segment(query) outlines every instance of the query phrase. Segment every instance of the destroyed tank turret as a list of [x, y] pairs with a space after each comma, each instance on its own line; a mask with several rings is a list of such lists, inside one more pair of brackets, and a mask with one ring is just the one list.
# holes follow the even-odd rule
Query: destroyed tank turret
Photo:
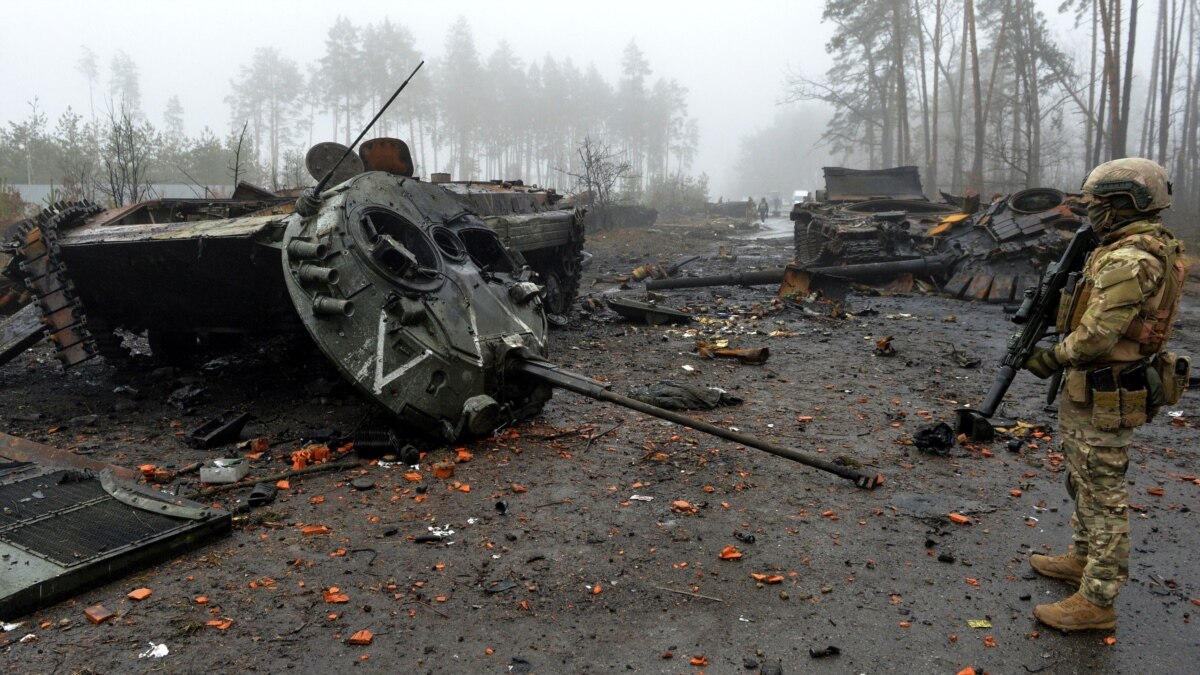
[[1035, 188], [996, 198], [979, 210], [978, 199], [942, 203], [926, 201], [915, 166], [881, 170], [853, 170], [828, 166], [825, 170], [827, 201], [796, 204], [790, 216], [794, 224], [794, 256], [797, 266], [837, 276], [841, 267], [858, 278], [876, 273], [876, 278], [892, 276], [894, 264], [924, 259], [953, 260], [926, 276], [944, 293], [958, 298], [1002, 302], [1012, 302], [1026, 285], [1034, 283], [1043, 268], [1061, 254], [1072, 234], [1086, 218], [1086, 211], [1076, 197], [1051, 188]]
[[21, 270], [64, 365], [77, 364], [99, 353], [115, 353], [113, 329], [145, 330], [158, 346], [198, 333], [305, 331], [353, 387], [390, 414], [405, 432], [419, 431], [448, 440], [489, 433], [498, 425], [536, 413], [557, 386], [644, 412], [834, 473], [871, 489], [881, 478], [614, 394], [605, 384], [557, 368], [548, 361], [548, 325], [537, 275], [504, 246], [500, 235], [457, 191], [413, 178], [411, 165], [397, 140], [363, 144], [363, 165], [349, 159], [349, 149], [327, 148], [310, 155], [310, 172], [324, 177], [294, 204], [257, 200], [139, 205], [107, 212], [89, 204], [61, 204], [20, 228], [18, 252]]

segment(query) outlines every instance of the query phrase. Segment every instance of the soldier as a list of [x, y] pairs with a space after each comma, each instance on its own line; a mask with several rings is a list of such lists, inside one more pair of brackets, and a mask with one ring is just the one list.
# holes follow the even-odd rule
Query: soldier
[[[1101, 241], [1085, 262], [1082, 281], [1058, 309], [1058, 333], [1066, 336], [1051, 349], [1038, 349], [1023, 366], [1041, 379], [1049, 378], [1059, 368], [1066, 367], [1059, 417], [1061, 444], [1068, 463], [1068, 490], [1076, 504], [1071, 520], [1075, 551], [1055, 556], [1033, 555], [1029, 563], [1042, 575], [1078, 584], [1078, 591], [1063, 601], [1034, 607], [1035, 618], [1062, 631], [1115, 628], [1114, 600], [1128, 576], [1129, 528], [1125, 474], [1133, 429], [1147, 421], [1163, 403], [1163, 378], [1175, 372], [1174, 355], [1163, 351], [1178, 311], [1186, 270], [1182, 243], [1163, 227], [1159, 213], [1171, 205], [1170, 188], [1165, 168], [1145, 158], [1123, 158], [1099, 165], [1087, 176], [1082, 189], [1093, 229]], [[1168, 361], [1172, 362], [1166, 376], [1159, 375]]]

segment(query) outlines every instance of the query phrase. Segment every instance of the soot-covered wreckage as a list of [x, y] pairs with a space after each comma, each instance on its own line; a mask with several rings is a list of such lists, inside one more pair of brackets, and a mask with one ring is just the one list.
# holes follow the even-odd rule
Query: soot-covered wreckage
[[948, 295], [965, 299], [1008, 302], [1018, 298], [1024, 287], [1034, 284], [1045, 265], [1059, 257], [1074, 231], [1086, 220], [1086, 210], [1076, 197], [1051, 188], [1034, 188], [1007, 195], [996, 195], [987, 203], [947, 195], [947, 202], [929, 202], [925, 197], [916, 166], [879, 170], [825, 169], [826, 185], [824, 201], [797, 204], [790, 215], [794, 225], [795, 264], [807, 268], [821, 268], [834, 275], [862, 275], [865, 279], [895, 276], [895, 270], [922, 260], [926, 266], [923, 276]]
[[[361, 161], [343, 145], [310, 151], [310, 173], [329, 177], [330, 188], [302, 196], [295, 204], [258, 194], [216, 202], [149, 202], [111, 212], [89, 204], [62, 205], [21, 226], [15, 253], [17, 273], [31, 290], [61, 361], [69, 366], [101, 354], [116, 362], [123, 358], [115, 329], [147, 333], [152, 349], [168, 354], [193, 348], [198, 337], [304, 330], [358, 392], [385, 410], [400, 427], [449, 440], [487, 433], [505, 421], [525, 418], [540, 410], [555, 386], [628, 407], [764, 450], [844, 477], [863, 487], [873, 487], [878, 479], [793, 449], [780, 447], [612, 393], [607, 385], [551, 365], [546, 304], [553, 299], [554, 270], [562, 272], [561, 292], [573, 296], [581, 248], [580, 209], [558, 209], [546, 193], [513, 185], [428, 182], [414, 178], [407, 146], [396, 139], [375, 139], [360, 148]], [[534, 272], [530, 259], [550, 264], [550, 271]]]
[[815, 200], [795, 203], [789, 217], [794, 223], [794, 262], [785, 269], [750, 271], [716, 277], [684, 278], [649, 281], [647, 290], [730, 284], [739, 285], [782, 284], [781, 295], [820, 287], [822, 278], [881, 284], [901, 281], [900, 288], [916, 285], [963, 299], [1003, 303], [1018, 299], [1025, 287], [1035, 284], [1043, 268], [1061, 254], [1074, 231], [1086, 220], [1086, 211], [1076, 196], [1050, 188], [1035, 188], [1008, 195], [998, 195], [982, 206], [978, 199], [945, 195], [946, 202], [933, 202], [926, 199], [916, 166], [876, 170], [859, 170], [837, 167], [825, 168], [826, 189], [817, 191]]
[[[569, 302], [578, 281], [583, 210], [557, 207], [552, 193], [511, 183], [424, 182], [414, 177], [406, 146], [396, 139], [375, 139], [354, 155], [344, 146], [323, 146], [310, 153], [310, 171], [333, 187], [304, 194], [296, 202], [245, 186], [228, 199], [159, 200], [106, 210], [89, 203], [59, 204], [17, 227], [7, 273], [32, 296], [32, 302], [3, 322], [0, 347], [7, 359], [48, 334], [64, 367], [100, 356], [115, 366], [137, 367], [121, 344], [122, 332], [144, 333], [157, 357], [183, 358], [204, 343], [290, 332], [306, 332], [344, 378], [389, 416], [396, 430], [450, 440], [487, 434], [501, 424], [538, 413], [558, 387], [703, 431], [838, 475], [864, 488], [874, 488], [882, 478], [617, 394], [605, 384], [551, 364], [547, 304]], [[25, 472], [0, 484], [14, 506], [0, 527], [0, 550], [37, 573], [6, 576], [0, 587], [0, 613], [15, 617], [133, 568], [174, 555], [229, 531], [229, 517], [185, 500], [167, 499], [117, 478], [10, 457], [0, 451], [0, 469]], [[95, 554], [71, 562], [48, 550], [50, 539], [94, 543]], [[20, 449], [22, 439], [9, 438], [0, 450]], [[106, 523], [113, 536], [89, 536]], [[104, 514], [81, 509], [81, 500], [102, 509]], [[152, 519], [155, 527], [120, 525]]]

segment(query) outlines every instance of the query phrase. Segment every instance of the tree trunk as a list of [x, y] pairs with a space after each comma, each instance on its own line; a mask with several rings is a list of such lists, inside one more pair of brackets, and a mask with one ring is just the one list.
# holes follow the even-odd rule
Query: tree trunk
[[972, 68], [972, 86], [975, 111], [974, 118], [975, 127], [974, 132], [974, 140], [975, 146], [971, 174], [968, 181], [968, 190], [981, 195], [983, 184], [983, 149], [985, 133], [984, 124], [984, 115], [979, 67], [978, 48], [976, 37], [976, 23], [974, 11], [974, 0], [964, 0], [964, 12], [969, 34]]
[[1165, 53], [1166, 31], [1164, 27], [1166, 23], [1167, 0], [1160, 0], [1153, 47], [1151, 76], [1148, 91], [1150, 97], [1145, 108], [1139, 145], [1139, 157], [1152, 157], [1150, 147], [1156, 137], [1155, 126], [1157, 121], [1156, 108], [1158, 100], [1158, 79], [1161, 60], [1165, 59]]
[[[1158, 129], [1158, 161], [1165, 167], [1167, 163], [1169, 129], [1171, 114], [1171, 101], [1173, 96], [1184, 18], [1178, 6], [1178, 0], [1172, 0], [1171, 7], [1170, 22], [1165, 24], [1164, 39], [1170, 41], [1164, 43], [1163, 72], [1161, 91], [1160, 117]], [[1190, 42], [1194, 47], [1188, 51], [1191, 56], [1196, 52], [1195, 42]], [[1193, 2], [1193, 12], [1196, 6]]]
[[1125, 66], [1121, 105], [1120, 149], [1123, 157], [1127, 152], [1128, 128], [1130, 113], [1133, 65], [1133, 59], [1135, 54], [1136, 34], [1138, 11], [1140, 5], [1139, 0], [1131, 0], [1130, 16], [1127, 43], [1125, 53]]
[[928, 164], [929, 168], [928, 178], [930, 195], [936, 196], [940, 190], [939, 173], [939, 101], [938, 69], [940, 62], [942, 30], [942, 0], [936, 0], [935, 7], [935, 25], [933, 43], [934, 73], [933, 82], [933, 98], [930, 123], [931, 128], [929, 141], [930, 149]]
[[[1090, 62], [1088, 82], [1088, 106], [1086, 111], [1085, 134], [1085, 147], [1084, 164], [1094, 165], [1094, 156], [1093, 141], [1095, 120], [1099, 119], [1095, 105], [1096, 101], [1097, 49], [1097, 30], [1098, 20], [1097, 9], [1098, 3], [1105, 0], [1091, 0], [1091, 41]], [[1064, 81], [1064, 86], [1068, 86]]]

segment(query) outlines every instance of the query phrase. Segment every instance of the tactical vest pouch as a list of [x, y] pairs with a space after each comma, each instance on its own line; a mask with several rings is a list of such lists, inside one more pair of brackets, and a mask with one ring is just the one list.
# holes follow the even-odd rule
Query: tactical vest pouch
[[1147, 389], [1129, 390], [1123, 388], [1119, 390], [1120, 396], [1120, 428], [1135, 428], [1147, 422], [1147, 409], [1148, 393]]
[[1076, 293], [1074, 291], [1069, 292], [1064, 288], [1060, 293], [1060, 297], [1057, 309], [1055, 326], [1058, 333], [1064, 335], [1070, 331], [1070, 310], [1072, 306], [1072, 300]]
[[1120, 392], [1116, 390], [1112, 391], [1100, 391], [1092, 389], [1092, 426], [1101, 431], [1111, 431], [1121, 428], [1121, 407]]
[[1090, 403], [1090, 388], [1087, 376], [1087, 371], [1073, 368], [1068, 368], [1064, 380], [1064, 390], [1067, 400], [1074, 404], [1086, 406]]
[[1162, 352], [1157, 355], [1153, 366], [1162, 385], [1162, 405], [1176, 405], [1181, 398], [1187, 386], [1191, 368], [1191, 361], [1190, 357], [1178, 355], [1172, 352]]

